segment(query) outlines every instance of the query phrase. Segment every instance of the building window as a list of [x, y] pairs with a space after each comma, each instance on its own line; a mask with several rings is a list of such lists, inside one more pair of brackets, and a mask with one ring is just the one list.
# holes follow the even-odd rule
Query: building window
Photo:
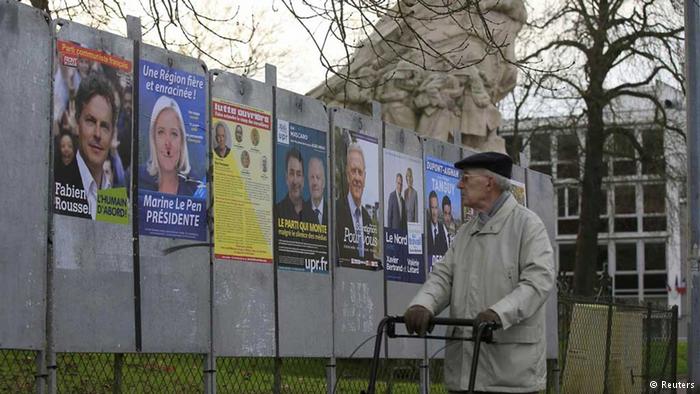
[[664, 175], [664, 140], [663, 131], [656, 129], [648, 129], [642, 131], [642, 146], [644, 150], [644, 155], [642, 159], [642, 174], [647, 175]]
[[616, 272], [620, 273], [622, 271], [630, 273], [637, 271], [637, 258], [636, 243], [618, 242], [615, 244], [616, 250], [615, 254], [616, 260]]
[[529, 142], [530, 156], [530, 168], [534, 170], [552, 176], [551, 159], [551, 138], [549, 134], [533, 134]]
[[614, 205], [615, 209], [614, 224], [614, 232], [637, 232], [638, 228], [637, 224], [636, 201], [636, 196], [635, 185], [618, 185], [614, 187]]
[[665, 272], [666, 268], [666, 247], [665, 243], [661, 242], [646, 242], [644, 245], [644, 251], [645, 271], [652, 271], [656, 270]]
[[556, 177], [559, 179], [579, 179], [579, 151], [578, 153], [579, 143], [578, 138], [576, 134], [562, 134], [557, 136], [557, 173]]
[[612, 154], [611, 160], [612, 162], [613, 176], [623, 176], [636, 175], [637, 171], [636, 169], [634, 141], [629, 140], [633, 136], [633, 132], [623, 132], [613, 134], [609, 140], [608, 148]]

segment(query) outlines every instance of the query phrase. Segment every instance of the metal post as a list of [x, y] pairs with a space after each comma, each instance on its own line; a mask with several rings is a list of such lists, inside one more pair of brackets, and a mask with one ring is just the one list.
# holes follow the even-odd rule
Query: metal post
[[649, 394], [649, 383], [651, 379], [650, 365], [651, 359], [651, 339], [652, 335], [651, 331], [652, 325], [652, 304], [648, 302], [647, 307], [647, 311], [645, 325], [645, 361], [643, 374], [644, 378], [644, 392]]
[[679, 310], [678, 305], [673, 305], [671, 313], [672, 313], [671, 326], [671, 337], [669, 347], [670, 345], [671, 363], [670, 361], [671, 369], [671, 377], [673, 382], [677, 381], [677, 357], [678, 335], [678, 326]]
[[421, 387], [420, 394], [429, 394], [430, 388], [429, 362], [428, 351], [427, 340], [423, 340], [424, 348], [424, 356], [421, 361], [420, 370], [420, 389]]
[[205, 383], [205, 393], [210, 394], [216, 394], [216, 360], [212, 351], [205, 357], [205, 377], [204, 375]]
[[123, 353], [118, 353], [114, 355], [114, 364], [113, 369], [114, 373], [113, 380], [113, 394], [122, 394], [122, 377], [123, 357]]
[[327, 394], [334, 394], [336, 381], [336, 360], [333, 355], [329, 360], [326, 368]]
[[700, 116], [698, 112], [700, 96], [700, 81], [698, 71], [700, 64], [700, 5], [697, 0], [685, 0], [685, 13], [686, 87], [686, 103], [688, 158], [688, 175], [687, 182], [689, 186], [688, 201], [690, 224], [690, 238], [688, 244], [690, 248], [689, 259], [691, 274], [691, 288], [689, 294], [691, 298], [688, 354], [689, 382], [700, 382], [700, 260], [699, 252], [700, 242], [700, 168], [699, 164], [700, 142]]
[[36, 353], [35, 364], [36, 370], [37, 372], [35, 382], [35, 392], [38, 394], [44, 394], [46, 391], [46, 380], [47, 375], [46, 364], [46, 353], [43, 351], [39, 351]]
[[610, 361], [611, 353], [612, 331], [613, 309], [612, 301], [608, 301], [608, 306], [607, 323], [606, 336], [605, 360], [604, 376], [604, 389], [603, 394], [609, 394], [609, 381]]

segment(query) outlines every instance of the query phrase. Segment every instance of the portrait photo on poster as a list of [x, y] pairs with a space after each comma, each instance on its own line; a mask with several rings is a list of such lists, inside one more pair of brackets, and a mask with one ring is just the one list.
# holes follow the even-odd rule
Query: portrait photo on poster
[[322, 131], [278, 119], [275, 161], [275, 180], [276, 246], [279, 269], [328, 274], [330, 270], [328, 252], [328, 225], [329, 221], [328, 202], [328, 183], [326, 133]]
[[214, 252], [217, 259], [264, 263], [272, 263], [272, 178], [267, 163], [272, 151], [272, 117], [269, 112], [235, 103], [222, 98], [217, 97], [212, 99], [212, 128], [214, 213]]
[[425, 161], [425, 184], [426, 224], [425, 228], [427, 240], [428, 268], [431, 273], [434, 264], [439, 263], [444, 256], [462, 222], [461, 217], [461, 192], [457, 185], [460, 178], [460, 171], [454, 167], [452, 163], [428, 156]]
[[60, 214], [119, 224], [128, 224], [131, 156], [133, 97], [133, 71], [131, 62], [117, 56], [85, 46], [77, 42], [57, 40], [53, 76], [54, 87], [51, 131], [54, 153], [54, 179], [53, 212]]
[[335, 159], [335, 188], [336, 246], [338, 253], [338, 264], [347, 267], [372, 270], [381, 269], [381, 245], [379, 241], [379, 176], [379, 149], [377, 139], [356, 131], [334, 127]]
[[203, 241], [207, 239], [206, 206], [207, 191], [206, 174], [208, 163], [207, 134], [205, 129], [206, 119], [206, 82], [204, 77], [141, 59], [139, 63], [139, 159], [138, 180], [139, 234], [144, 235], [197, 240]]
[[423, 283], [425, 279], [423, 252], [424, 217], [423, 213], [423, 179], [422, 170], [423, 164], [421, 159], [384, 148], [383, 153], [384, 172], [383, 177], [384, 201], [384, 263], [387, 280], [412, 283]]

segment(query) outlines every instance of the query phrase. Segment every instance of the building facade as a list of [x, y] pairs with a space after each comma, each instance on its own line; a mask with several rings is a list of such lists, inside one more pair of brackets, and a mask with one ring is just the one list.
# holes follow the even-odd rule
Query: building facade
[[[685, 216], [683, 212], [686, 189], [686, 146], [683, 132], [661, 128], [657, 120], [659, 114], [649, 102], [632, 98], [616, 103], [614, 110], [607, 114], [609, 123], [620, 129], [606, 140], [606, 155], [604, 161], [603, 195], [598, 240], [598, 262], [599, 292], [611, 292], [613, 297], [665, 305], [678, 305], [682, 315], [686, 283]], [[506, 121], [499, 132], [509, 146], [515, 138], [521, 138], [523, 164], [537, 171], [551, 175], [555, 187], [556, 245], [560, 275], [560, 286], [570, 286], [574, 268], [576, 238], [578, 229], [581, 197], [579, 183], [582, 177], [585, 154], [585, 130], [565, 117], [545, 117], [520, 120], [516, 131], [513, 120]], [[660, 82], [652, 90], [664, 106], [667, 115], [682, 129], [685, 121], [684, 98], [680, 92]]]

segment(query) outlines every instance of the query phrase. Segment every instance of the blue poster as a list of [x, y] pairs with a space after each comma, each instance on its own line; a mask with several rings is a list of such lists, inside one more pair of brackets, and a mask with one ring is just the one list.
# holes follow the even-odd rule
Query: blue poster
[[207, 196], [206, 177], [208, 165], [205, 123], [206, 119], [206, 81], [204, 77], [141, 59], [139, 66], [139, 115], [139, 165], [138, 172], [139, 234], [164, 237], [197, 240], [207, 240], [206, 200]]
[[422, 160], [384, 148], [384, 229], [385, 267], [387, 280], [412, 283], [423, 283], [425, 279], [425, 269], [423, 255], [423, 234], [424, 230], [423, 203], [422, 199], [423, 191]]
[[321, 131], [278, 119], [275, 160], [275, 205], [276, 221], [275, 225], [278, 268], [285, 270], [292, 270], [323, 274], [330, 274], [328, 250], [328, 231], [329, 215], [326, 149], [326, 133]]
[[452, 242], [457, 230], [461, 224], [461, 191], [457, 186], [460, 179], [460, 173], [451, 163], [432, 157], [427, 157], [425, 164], [425, 193], [426, 215], [426, 227], [428, 266], [431, 272], [434, 264], [439, 263], [444, 256]]

